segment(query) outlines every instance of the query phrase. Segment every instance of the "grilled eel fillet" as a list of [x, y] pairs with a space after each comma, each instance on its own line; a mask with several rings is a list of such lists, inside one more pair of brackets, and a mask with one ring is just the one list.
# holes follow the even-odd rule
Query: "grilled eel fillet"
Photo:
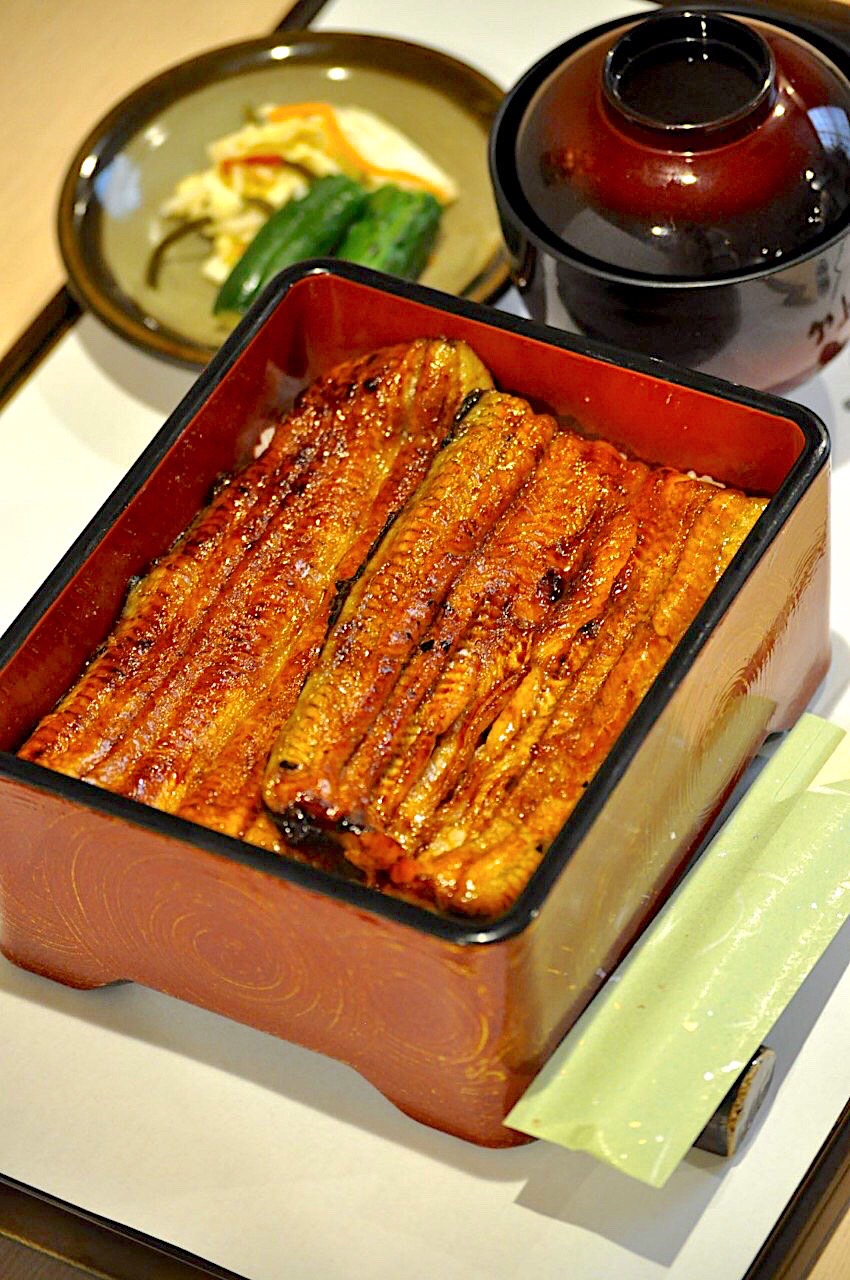
[[518, 895], [650, 685], [758, 517], [766, 503], [668, 469], [626, 459], [609, 445], [584, 439], [495, 390], [481, 397], [369, 563], [348, 599], [270, 757], [263, 795], [290, 841], [308, 840], [318, 830], [331, 835], [370, 882], [452, 911], [489, 916], [503, 912]]
[[347, 362], [306, 389], [262, 456], [225, 484], [172, 549], [131, 589], [118, 624], [73, 689], [39, 725], [19, 753], [24, 758], [267, 847], [280, 847], [279, 833], [262, 808], [261, 777], [272, 743], [292, 708], [334, 616], [373, 545], [422, 480], [465, 400], [474, 392], [493, 385], [485, 368], [466, 344], [421, 339]]

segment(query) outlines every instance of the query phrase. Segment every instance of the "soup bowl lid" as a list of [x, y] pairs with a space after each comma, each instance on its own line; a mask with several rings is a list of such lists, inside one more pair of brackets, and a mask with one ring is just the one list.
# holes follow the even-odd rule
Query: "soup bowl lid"
[[850, 224], [850, 81], [845, 73], [849, 61], [836, 44], [837, 62], [794, 30], [752, 18], [690, 8], [671, 10], [590, 30], [539, 61], [511, 92], [495, 126], [492, 153], [498, 181], [508, 174], [523, 206], [551, 246], [619, 273], [672, 280], [702, 280], [769, 269], [810, 251]]

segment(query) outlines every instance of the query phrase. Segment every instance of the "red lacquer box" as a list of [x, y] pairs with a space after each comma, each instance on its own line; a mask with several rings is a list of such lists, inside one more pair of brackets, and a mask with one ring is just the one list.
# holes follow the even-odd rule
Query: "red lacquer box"
[[[480, 1144], [505, 1146], [525, 1139], [503, 1126], [503, 1118], [601, 983], [664, 900], [733, 785], [767, 735], [793, 724], [828, 667], [827, 547], [828, 439], [818, 419], [799, 406], [553, 331], [474, 305], [343, 265], [320, 262], [293, 269], [276, 279], [0, 643], [0, 948], [13, 963], [81, 989], [128, 978], [348, 1062], [410, 1116]], [[129, 580], [163, 552], [206, 500], [217, 477], [239, 465], [298, 384], [356, 353], [421, 336], [466, 338], [504, 389], [516, 392], [649, 461], [663, 462], [772, 497], [769, 506], [652, 687], [524, 892], [507, 914], [490, 923], [443, 916], [272, 854], [14, 757], [15, 749], [70, 685], [117, 618]]]

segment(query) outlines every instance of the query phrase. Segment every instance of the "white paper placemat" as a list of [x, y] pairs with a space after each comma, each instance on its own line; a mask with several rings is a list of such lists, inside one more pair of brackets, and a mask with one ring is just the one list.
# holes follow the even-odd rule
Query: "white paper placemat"
[[[542, 1144], [501, 1152], [479, 1150], [404, 1117], [350, 1070], [332, 1061], [133, 985], [79, 994], [0, 963], [0, 1172], [195, 1253], [255, 1280], [433, 1280], [563, 1280], [740, 1280], [850, 1096], [850, 933], [843, 931], [769, 1038], [778, 1055], [778, 1081], [767, 1116], [742, 1156], [728, 1165], [696, 1152], [657, 1193], [583, 1157]], [[0, 586], [0, 628], [10, 621], [191, 384], [193, 377], [134, 351], [87, 316], [64, 338], [0, 416], [0, 530], [5, 548]], [[447, 48], [507, 85], [539, 54], [586, 25], [649, 7], [606, 0], [528, 0], [520, 7], [497, 0], [429, 0], [428, 6], [394, 5], [388, 0], [336, 0], [323, 10], [318, 27], [380, 31]], [[833, 667], [812, 709], [850, 723], [850, 594], [841, 583], [850, 534], [850, 356], [847, 351], [797, 395], [826, 421], [835, 440]]]

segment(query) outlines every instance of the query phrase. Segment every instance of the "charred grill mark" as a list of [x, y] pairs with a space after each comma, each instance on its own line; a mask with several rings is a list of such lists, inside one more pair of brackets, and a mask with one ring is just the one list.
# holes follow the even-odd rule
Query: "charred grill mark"
[[476, 388], [465, 396], [453, 419], [453, 428], [459, 427], [465, 417], [479, 402], [487, 389], [485, 388]]
[[293, 806], [284, 814], [273, 814], [272, 818], [284, 838], [289, 844], [309, 848], [339, 851], [340, 847], [326, 827], [315, 823], [301, 807]]
[[489, 388], [481, 387], [469, 392], [454, 416], [450, 429], [440, 442], [439, 447], [441, 451], [446, 448], [457, 439], [465, 418], [478, 404]]
[[578, 630], [577, 635], [582, 639], [586, 639], [593, 640], [598, 636], [602, 626], [602, 621], [598, 618], [593, 618], [581, 626]]
[[[350, 578], [337, 580], [335, 584], [335, 590], [328, 615], [326, 634], [330, 632], [337, 620], [352, 586], [362, 572], [362, 567]], [[292, 765], [293, 769], [298, 766]]]
[[550, 603], [555, 604], [562, 598], [565, 588], [565, 581], [563, 576], [555, 567], [548, 567], [539, 583], [544, 595]]
[[335, 592], [329, 612], [326, 633], [327, 637], [336, 624], [352, 588], [362, 577], [368, 563], [375, 554], [397, 518], [401, 508], [397, 508], [389, 514], [381, 529], [373, 541], [367, 553], [354, 572], [350, 577], [338, 580], [335, 584]]

